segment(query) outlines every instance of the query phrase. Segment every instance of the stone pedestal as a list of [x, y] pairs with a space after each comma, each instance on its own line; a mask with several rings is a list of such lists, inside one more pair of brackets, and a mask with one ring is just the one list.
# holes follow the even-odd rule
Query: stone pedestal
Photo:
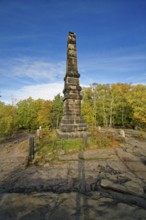
[[77, 62], [76, 45], [76, 37], [75, 33], [69, 32], [67, 46], [67, 55], [66, 70], [66, 74], [64, 80], [64, 91], [63, 89], [64, 96], [63, 103], [64, 101], [63, 110], [63, 116], [61, 121], [59, 130], [57, 130], [57, 133], [60, 138], [70, 138], [83, 137], [83, 136], [87, 130], [87, 126], [84, 121], [83, 117], [81, 115], [81, 99], [82, 101], [80, 82], [79, 77], [80, 79], [80, 75], [78, 72]]

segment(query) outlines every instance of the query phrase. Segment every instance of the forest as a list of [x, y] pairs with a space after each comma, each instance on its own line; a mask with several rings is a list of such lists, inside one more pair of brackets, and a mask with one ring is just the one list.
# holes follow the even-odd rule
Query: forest
[[[146, 130], [146, 85], [139, 84], [137, 85], [133, 85], [124, 83], [108, 84], [101, 84], [93, 83], [90, 87], [82, 88], [82, 115], [87, 123], [88, 127], [94, 126], [115, 127], [134, 128]], [[32, 131], [36, 130], [40, 126], [45, 130], [52, 130], [58, 128], [63, 112], [63, 103], [62, 98], [60, 94], [55, 96], [53, 100], [46, 100], [40, 99], [34, 100], [30, 97], [27, 99], [19, 101], [17, 104], [10, 104], [8, 105], [0, 101], [0, 136], [12, 134], [15, 131], [22, 129]]]

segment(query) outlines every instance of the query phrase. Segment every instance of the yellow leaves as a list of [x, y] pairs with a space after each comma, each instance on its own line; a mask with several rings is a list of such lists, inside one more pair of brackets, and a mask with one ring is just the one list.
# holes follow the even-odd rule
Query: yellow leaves
[[95, 84], [93, 85], [89, 88], [85, 88], [83, 91], [83, 104], [82, 108], [86, 108], [82, 110], [84, 118], [88, 120], [85, 121], [90, 124], [96, 119], [93, 116], [97, 115], [96, 116], [97, 124], [105, 125], [105, 119], [108, 126], [112, 121], [112, 125], [125, 125], [125, 126], [138, 125], [145, 123], [145, 127], [146, 125], [146, 85], [132, 85], [124, 83], [119, 83], [115, 84], [111, 84], [113, 85], [107, 84], [108, 85], [99, 84]]
[[14, 124], [14, 120], [15, 108], [13, 106], [9, 105], [5, 105], [5, 104], [0, 102], [0, 135], [3, 135], [8, 133], [12, 131], [13, 130], [15, 125]]
[[139, 110], [138, 112], [138, 110], [134, 112], [134, 118], [139, 120], [140, 121], [144, 123], [146, 123], [146, 112], [141, 111]]
[[49, 101], [44, 101], [41, 106], [41, 108], [38, 113], [37, 120], [39, 124], [40, 125], [44, 127], [49, 127], [51, 122], [50, 119], [50, 115], [52, 107], [52, 101], [48, 100]]
[[134, 113], [133, 115], [133, 119], [135, 119], [142, 123], [146, 123], [146, 86], [141, 84], [139, 85], [132, 86], [132, 88], [129, 95], [129, 101], [132, 107]]
[[85, 120], [88, 125], [92, 125], [95, 124], [95, 119], [94, 114], [95, 116], [94, 110], [92, 106], [89, 102], [83, 102], [82, 107], [82, 113], [81, 113]]

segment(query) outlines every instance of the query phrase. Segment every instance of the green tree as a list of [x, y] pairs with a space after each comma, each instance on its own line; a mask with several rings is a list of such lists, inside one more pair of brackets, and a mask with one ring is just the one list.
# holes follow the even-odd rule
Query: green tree
[[113, 97], [111, 91], [111, 85], [107, 84], [97, 84], [94, 93], [95, 91], [96, 107], [96, 114], [97, 124], [100, 124], [107, 127], [108, 126], [112, 123], [113, 105]]
[[132, 121], [132, 117], [133, 111], [130, 104], [129, 105], [128, 96], [131, 90], [131, 85], [124, 83], [118, 83], [116, 84], [112, 84], [111, 91], [113, 95], [114, 100], [113, 107], [114, 111], [113, 112], [113, 123], [114, 125], [125, 126], [130, 126]]
[[96, 117], [95, 113], [94, 104], [92, 90], [91, 88], [83, 88], [82, 93], [83, 98], [82, 101], [81, 109], [81, 113], [84, 118], [86, 123], [90, 126], [96, 125]]
[[132, 121], [132, 117], [133, 111], [131, 106], [129, 103], [128, 99], [128, 95], [131, 90], [131, 86], [128, 84], [124, 84], [120, 83], [109, 85], [111, 84], [101, 84], [93, 83], [90, 88], [85, 88], [82, 93], [83, 95], [82, 109], [82, 113], [86, 121], [89, 125], [95, 125], [110, 126], [110, 127], [115, 125], [124, 126], [130, 125]]
[[50, 129], [51, 127], [51, 117], [52, 105], [52, 101], [48, 100], [49, 101], [43, 101], [43, 102], [39, 111], [38, 112], [37, 120], [39, 125], [43, 127], [44, 128]]
[[132, 87], [129, 94], [128, 99], [129, 103], [131, 106], [133, 110], [133, 123], [135, 126], [146, 127], [146, 86], [141, 84], [137, 85], [132, 86]]
[[11, 105], [5, 105], [4, 103], [0, 102], [0, 135], [4, 135], [9, 134], [14, 130], [16, 126], [15, 123], [15, 107]]
[[16, 117], [17, 123], [19, 127], [20, 128], [29, 129], [29, 130], [38, 128], [39, 124], [37, 119], [38, 113], [38, 112], [41, 108], [42, 103], [43, 101], [42, 99], [34, 100], [30, 97], [29, 98], [21, 101], [17, 103], [17, 112]]
[[63, 102], [62, 98], [60, 94], [59, 94], [55, 96], [52, 102], [52, 109], [50, 114], [51, 120], [51, 127], [54, 128], [58, 128], [63, 114]]

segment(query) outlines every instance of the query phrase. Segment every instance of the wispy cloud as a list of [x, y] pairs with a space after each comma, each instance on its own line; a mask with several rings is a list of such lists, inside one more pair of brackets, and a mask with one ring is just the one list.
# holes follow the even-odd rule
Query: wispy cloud
[[[60, 61], [58, 62], [47, 60], [45, 57], [44, 59], [24, 57], [25, 58], [17, 58], [9, 60], [5, 63], [0, 62], [0, 73], [1, 79], [0, 83], [1, 89], [0, 89], [2, 96], [1, 100], [6, 102], [10, 102], [12, 96], [18, 100], [27, 98], [30, 96], [35, 99], [39, 98], [48, 99], [53, 99], [55, 95], [62, 92], [63, 88], [63, 80], [65, 73], [65, 69], [66, 67], [65, 62]], [[81, 84], [88, 85], [92, 84], [93, 82], [102, 83], [114, 83], [118, 82], [135, 83], [146, 83], [146, 58], [145, 54], [120, 54], [116, 53], [109, 54], [93, 54], [85, 57], [81, 60], [79, 58], [79, 71], [81, 75]]]
[[131, 50], [127, 52], [127, 48], [125, 53], [124, 50], [120, 51], [109, 51], [105, 53], [104, 52], [99, 54], [88, 54], [82, 55], [82, 56], [79, 63], [79, 71], [81, 75], [81, 79], [83, 83], [89, 82], [87, 83], [92, 84], [93, 82], [104, 83], [115, 83], [119, 82], [132, 83], [145, 83], [146, 81], [146, 54], [143, 52], [139, 53], [141, 52], [134, 51], [136, 50], [132, 51]]
[[17, 79], [23, 78], [25, 77], [32, 80], [37, 82], [40, 81], [40, 82], [45, 80], [52, 81], [56, 80], [57, 77], [58, 81], [61, 77], [62, 79], [65, 73], [65, 62], [50, 62], [49, 60], [43, 59], [34, 58], [30, 58], [26, 57], [28, 58], [17, 58], [9, 60], [6, 64], [1, 65], [0, 72], [0, 74], [6, 76], [4, 77], [9, 77]]
[[54, 96], [60, 93], [62, 96], [63, 86], [64, 86], [63, 83], [48, 83], [44, 84], [40, 84], [25, 86], [19, 89], [14, 89], [2, 90], [1, 93], [5, 95], [3, 97], [2, 95], [1, 101], [3, 101], [6, 103], [11, 103], [14, 98], [17, 102], [21, 100], [26, 99], [29, 97], [32, 97], [33, 99], [37, 99], [39, 98], [47, 100], [51, 100], [55, 97]]
[[133, 75], [128, 78], [127, 77], [127, 82], [133, 84], [146, 84], [146, 73], [144, 73], [140, 75]]
[[138, 69], [139, 67], [140, 69], [139, 63], [146, 63], [146, 56], [145, 54], [135, 55], [122, 55], [116, 54], [118, 55], [106, 54], [107, 55], [100, 54], [96, 55], [96, 53], [93, 57], [93, 54], [91, 58], [91, 56], [87, 57], [81, 61], [81, 68], [84, 69], [94, 69], [92, 68], [102, 70], [126, 71], [131, 69], [131, 70], [135, 69], [136, 64]]
[[[21, 100], [28, 99], [26, 98], [32, 97], [33, 99], [37, 99], [52, 100], [54, 99], [54, 96], [58, 95], [56, 94], [61, 94], [63, 97], [63, 93], [64, 83], [62, 82], [57, 82], [55, 83], [51, 83], [31, 85], [24, 86], [19, 89], [10, 89], [12, 88], [5, 90], [6, 89], [1, 90], [2, 98], [1, 96], [1, 101], [6, 102], [4, 103], [11, 104], [15, 99], [15, 102], [19, 102]], [[88, 87], [90, 85], [81, 84], [82, 88], [84, 87]]]
[[63, 76], [65, 72], [65, 64], [64, 62], [56, 63], [52, 63], [48, 61], [38, 60], [21, 59], [17, 61], [19, 61], [19, 64], [14, 67], [13, 70], [14, 75], [17, 76], [21, 77], [22, 76], [26, 76], [30, 78], [38, 80], [39, 79], [44, 79], [53, 80], [57, 77]]
[[14, 97], [17, 101], [28, 98], [30, 96], [35, 99], [39, 98], [46, 99], [53, 99], [55, 95], [59, 94], [57, 93], [62, 93], [63, 87], [63, 80], [65, 73], [65, 63], [63, 62], [56, 62], [56, 63], [46, 60], [47, 59], [30, 58], [25, 58], [17, 59], [19, 58], [12, 59], [7, 61], [7, 63], [1, 61], [0, 70], [0, 74], [1, 78], [0, 83], [0, 91], [2, 96], [0, 100], [6, 103], [11, 103], [12, 97]]

